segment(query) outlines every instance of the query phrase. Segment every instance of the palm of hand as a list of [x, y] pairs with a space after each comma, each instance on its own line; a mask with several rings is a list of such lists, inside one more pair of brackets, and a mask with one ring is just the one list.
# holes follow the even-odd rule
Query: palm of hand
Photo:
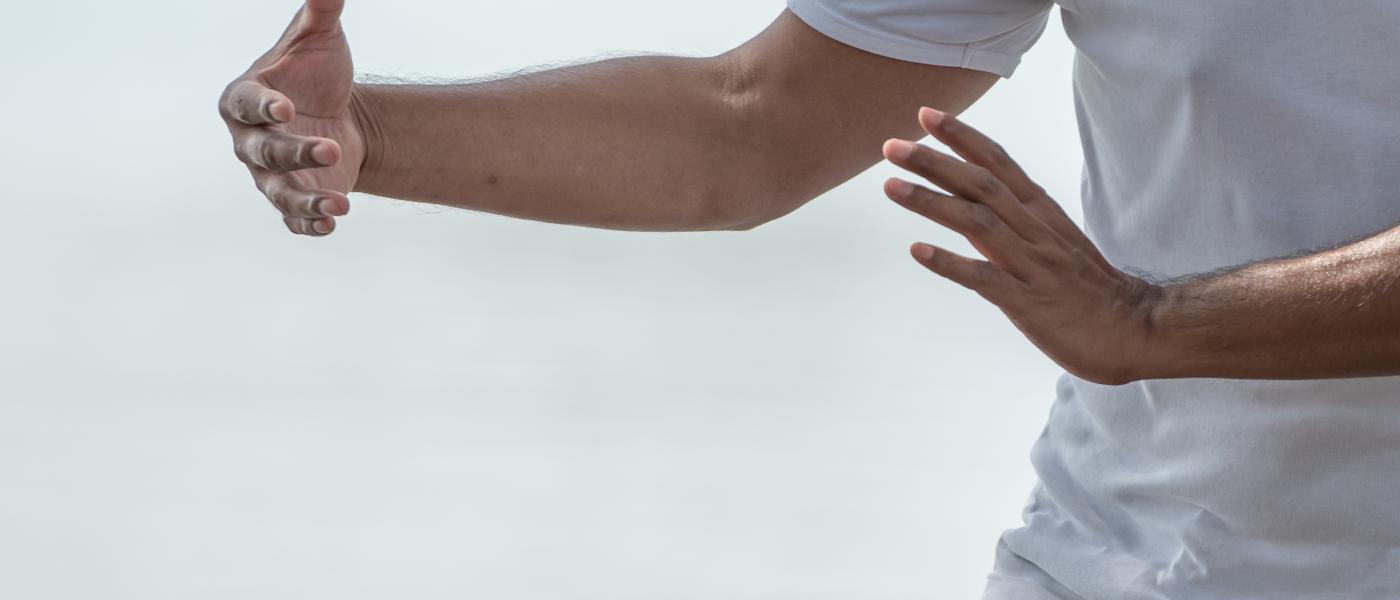
[[342, 0], [310, 0], [300, 11], [279, 42], [227, 88], [221, 101], [221, 111], [232, 135], [237, 156], [247, 164], [260, 191], [283, 213], [285, 225], [294, 233], [322, 236], [333, 231], [336, 217], [346, 214], [349, 208], [347, 193], [354, 189], [365, 152], [363, 139], [352, 111], [353, 67], [349, 47], [338, 21]]
[[349, 48], [343, 33], [317, 34], [296, 41], [255, 76], [269, 87], [286, 95], [296, 109], [291, 121], [269, 126], [297, 136], [329, 138], [338, 142], [341, 150], [341, 159], [335, 166], [298, 171], [315, 187], [347, 193], [353, 189], [363, 156], [363, 142], [350, 112], [350, 99], [353, 77], [353, 68]]

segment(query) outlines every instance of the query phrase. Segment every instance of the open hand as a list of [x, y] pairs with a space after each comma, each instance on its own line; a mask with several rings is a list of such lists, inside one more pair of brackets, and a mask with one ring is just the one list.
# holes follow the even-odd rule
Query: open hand
[[893, 163], [948, 191], [951, 195], [898, 179], [889, 179], [884, 192], [900, 205], [966, 237], [987, 260], [975, 260], [921, 242], [910, 249], [916, 260], [935, 273], [975, 291], [1000, 308], [1032, 342], [1067, 371], [1090, 381], [1108, 384], [1127, 383], [1140, 378], [1141, 366], [1147, 359], [1153, 307], [1161, 291], [1156, 286], [1113, 267], [1086, 236], [1040, 186], [1034, 183], [997, 143], [952, 116], [925, 107], [918, 116], [924, 129], [959, 155], [964, 161], [910, 141], [888, 140], [883, 154]]
[[319, 237], [334, 231], [335, 218], [349, 213], [348, 192], [354, 188], [365, 153], [363, 139], [352, 108], [353, 69], [350, 51], [339, 20], [344, 0], [308, 0], [275, 46], [252, 65], [247, 72], [228, 85], [220, 100], [220, 112], [232, 135], [236, 157], [247, 165], [258, 188], [283, 215], [284, 224], [294, 233]]

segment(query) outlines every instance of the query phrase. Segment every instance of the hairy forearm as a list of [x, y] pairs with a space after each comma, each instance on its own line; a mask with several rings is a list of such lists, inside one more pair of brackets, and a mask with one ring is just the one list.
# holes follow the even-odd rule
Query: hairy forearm
[[746, 229], [782, 215], [878, 162], [883, 139], [919, 130], [908, 117], [922, 104], [960, 113], [992, 86], [997, 77], [986, 73], [893, 60], [844, 46], [813, 30], [786, 10], [766, 31], [738, 48], [710, 58], [644, 57], [621, 58], [478, 83], [458, 85], [356, 85], [352, 103], [368, 149], [356, 190], [378, 195], [434, 203], [544, 221], [633, 230]]
[[1152, 328], [1154, 356], [1145, 357], [1146, 377], [1212, 377], [1272, 379], [1312, 379], [1400, 374], [1400, 258], [1400, 227], [1355, 243], [1311, 255], [1259, 263], [1238, 270], [1164, 286], [1154, 312]]
[[[769, 207], [755, 206], [765, 167], [755, 154], [753, 125], [743, 119], [741, 99], [728, 83], [728, 72], [718, 59], [638, 57], [617, 59], [477, 83], [457, 85], [357, 85], [354, 96], [368, 150], [356, 191], [546, 221], [625, 229], [714, 229], [744, 227]], [[760, 200], [782, 204], [784, 197]]]
[[881, 139], [914, 131], [907, 118], [921, 103], [959, 113], [991, 87], [997, 77], [989, 73], [891, 59], [844, 45], [814, 30], [787, 9], [764, 31], [734, 50], [709, 58], [633, 57], [459, 85], [355, 85], [349, 47], [339, 21], [341, 2], [326, 0], [324, 4], [307, 3], [276, 45], [221, 93], [219, 107], [234, 143], [234, 154], [248, 166], [260, 192], [282, 213], [283, 223], [293, 234], [328, 236], [351, 206], [345, 193], [355, 191], [545, 221], [620, 229], [649, 230], [747, 229], [782, 215], [877, 162]]

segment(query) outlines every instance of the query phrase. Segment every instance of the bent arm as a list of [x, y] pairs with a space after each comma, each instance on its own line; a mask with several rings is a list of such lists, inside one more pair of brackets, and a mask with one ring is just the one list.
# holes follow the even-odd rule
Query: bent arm
[[910, 249], [915, 259], [937, 274], [973, 290], [997, 306], [1028, 339], [1073, 375], [1099, 384], [1120, 385], [1139, 380], [1176, 378], [1317, 379], [1400, 375], [1400, 227], [1320, 253], [1253, 264], [1226, 272], [1159, 286], [1116, 268], [1051, 198], [991, 139], [955, 118], [926, 109], [918, 117], [928, 132], [951, 148], [959, 158], [904, 140], [890, 140], [884, 150], [893, 163], [952, 193], [947, 195], [899, 178], [886, 182], [886, 194], [904, 207], [965, 236], [987, 260], [977, 260], [920, 242]]
[[880, 143], [889, 137], [908, 136], [918, 130], [906, 117], [922, 104], [958, 113], [990, 89], [997, 76], [982, 72], [904, 62], [872, 54], [832, 41], [786, 11], [768, 29], [736, 50], [711, 58], [640, 57], [616, 59], [486, 82], [460, 85], [356, 85], [351, 103], [368, 148], [355, 191], [551, 222], [630, 230], [747, 229], [787, 213], [881, 160]]
[[1152, 329], [1159, 356], [1150, 357], [1156, 371], [1151, 377], [1215, 377], [1261, 379], [1310, 379], [1371, 376], [1400, 374], [1400, 232], [1400, 226], [1361, 241], [1312, 255], [1258, 263], [1235, 271], [1166, 286], [1153, 312]]

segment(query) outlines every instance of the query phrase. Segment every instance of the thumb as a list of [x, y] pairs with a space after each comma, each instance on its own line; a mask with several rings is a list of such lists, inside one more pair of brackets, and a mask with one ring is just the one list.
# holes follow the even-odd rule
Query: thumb
[[301, 16], [301, 31], [308, 33], [322, 33], [334, 31], [339, 27], [339, 21], [344, 5], [344, 0], [307, 0], [303, 8]]

